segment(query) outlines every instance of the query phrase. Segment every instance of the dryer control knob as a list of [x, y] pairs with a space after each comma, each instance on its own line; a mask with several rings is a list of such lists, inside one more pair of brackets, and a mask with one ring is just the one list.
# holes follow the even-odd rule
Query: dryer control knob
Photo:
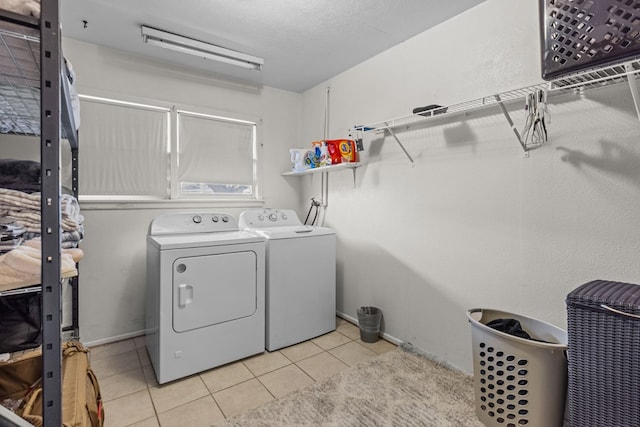
[[223, 222], [227, 223], [229, 220], [230, 219], [226, 216], [223, 216], [222, 219]]
[[201, 216], [197, 215], [194, 215], [192, 219], [194, 223], [198, 224], [201, 223], [202, 219]]
[[287, 215], [284, 213], [282, 213], [281, 216], [282, 219], [285, 220], [287, 219]]
[[276, 221], [277, 219], [277, 215], [274, 213], [270, 214], [269, 213], [268, 219], [272, 221]]
[[258, 214], [258, 220], [262, 221], [264, 220], [264, 216], [262, 214]]
[[217, 223], [219, 219], [218, 218], [217, 216], [213, 216], [212, 219], [212, 221]]

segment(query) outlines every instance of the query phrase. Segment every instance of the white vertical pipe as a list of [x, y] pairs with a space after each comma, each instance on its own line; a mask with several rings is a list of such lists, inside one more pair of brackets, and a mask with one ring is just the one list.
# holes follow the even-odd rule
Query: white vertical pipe
[[[329, 114], [330, 92], [330, 87], [326, 87], [325, 98], [324, 123], [323, 140], [326, 140], [328, 138], [329, 130]], [[322, 172], [321, 177], [321, 207], [326, 208], [328, 204], [328, 172]]]

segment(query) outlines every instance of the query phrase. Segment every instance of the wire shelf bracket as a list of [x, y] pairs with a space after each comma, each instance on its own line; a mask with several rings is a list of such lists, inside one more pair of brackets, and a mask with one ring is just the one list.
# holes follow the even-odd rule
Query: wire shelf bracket
[[[640, 121], [640, 93], [637, 82], [637, 78], [635, 74], [628, 74], [627, 79], [633, 100], [637, 116]], [[634, 71], [632, 64], [625, 64], [625, 70], [630, 73]]]
[[529, 149], [522, 139], [521, 135], [515, 125], [499, 94], [495, 94], [495, 98], [502, 112], [515, 135], [525, 154], [525, 158], [529, 156]]
[[385, 122], [386, 127], [386, 131], [393, 137], [409, 160], [413, 166], [415, 165], [414, 160], [412, 157], [398, 138], [392, 127], [389, 127], [389, 126], [388, 122]]

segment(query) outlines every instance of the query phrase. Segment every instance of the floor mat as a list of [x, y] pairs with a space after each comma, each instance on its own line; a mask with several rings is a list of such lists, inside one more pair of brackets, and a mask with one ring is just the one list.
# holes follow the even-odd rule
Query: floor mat
[[435, 427], [462, 426], [482, 427], [475, 414], [472, 377], [446, 367], [423, 356], [409, 345], [381, 355], [346, 370], [324, 381], [315, 384], [228, 420], [222, 426], [387, 426], [431, 426]]

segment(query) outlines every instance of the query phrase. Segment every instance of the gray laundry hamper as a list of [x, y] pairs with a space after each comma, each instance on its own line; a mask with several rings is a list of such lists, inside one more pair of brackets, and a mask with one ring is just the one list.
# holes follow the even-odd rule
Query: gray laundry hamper
[[594, 280], [580, 286], [567, 295], [566, 299], [568, 319], [568, 354], [569, 370], [567, 427], [638, 427], [640, 423], [640, 285], [629, 283], [601, 280]]
[[[566, 400], [567, 376], [567, 361], [566, 357], [567, 339], [566, 331], [547, 323], [524, 316], [496, 310], [475, 308], [467, 311], [467, 316], [471, 325], [474, 369], [474, 388], [476, 404], [476, 414], [481, 422], [487, 426], [517, 427], [524, 426], [562, 427]], [[491, 328], [486, 324], [497, 319], [514, 319], [520, 322], [521, 326], [533, 339], [520, 338]]]

